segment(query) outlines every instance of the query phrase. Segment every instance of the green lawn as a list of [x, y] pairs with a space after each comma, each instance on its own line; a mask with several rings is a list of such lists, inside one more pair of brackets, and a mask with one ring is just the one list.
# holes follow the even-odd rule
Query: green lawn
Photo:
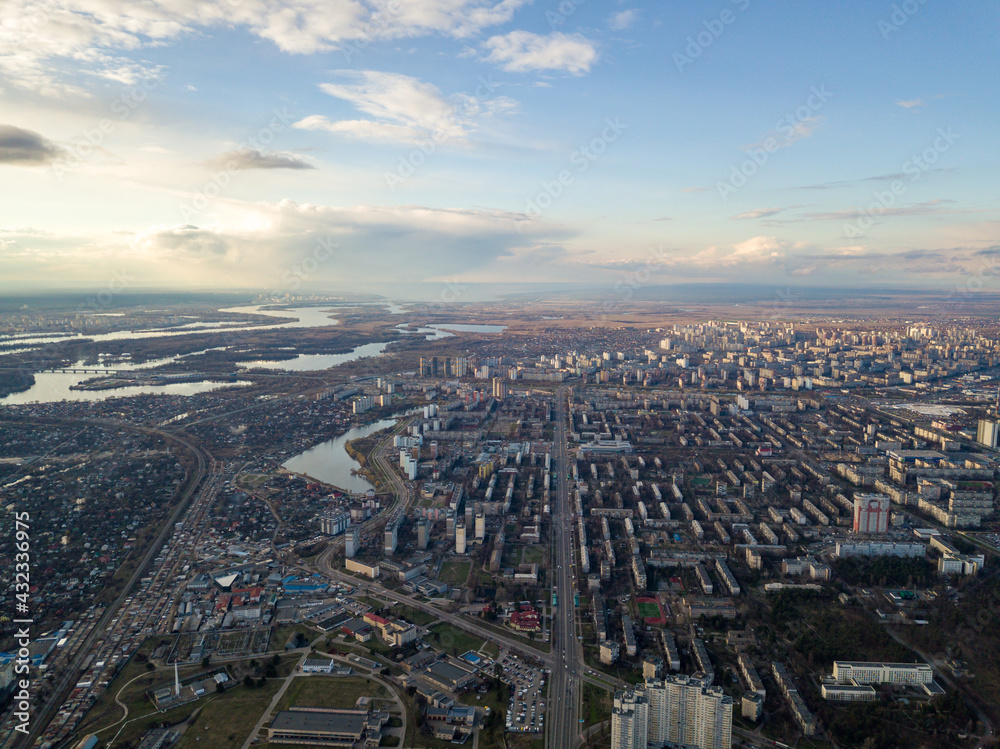
[[484, 640], [474, 635], [465, 632], [449, 624], [441, 623], [430, 628], [430, 633], [427, 639], [430, 644], [449, 653], [460, 654], [469, 650], [478, 651], [484, 644]]
[[291, 706], [347, 709], [353, 708], [359, 697], [366, 696], [383, 699], [391, 699], [387, 689], [382, 684], [360, 677], [339, 677], [311, 676], [294, 678], [279, 702], [277, 710], [284, 710]]
[[442, 582], [451, 585], [464, 585], [469, 575], [471, 567], [471, 561], [463, 561], [459, 562], [453, 561], [442, 563], [441, 573], [438, 579]]
[[495, 642], [491, 641], [487, 641], [483, 647], [482, 652], [486, 654], [495, 659], [499, 656], [500, 651], [500, 647]]
[[380, 641], [377, 636], [373, 633], [371, 638], [368, 642], [363, 643], [363, 647], [367, 648], [370, 653], [385, 656], [390, 655], [393, 651], [392, 647]]
[[405, 605], [394, 606], [391, 610], [392, 615], [406, 620], [418, 626], [426, 626], [438, 621], [438, 617], [425, 611]]
[[[153, 705], [145, 696], [146, 691], [171, 683], [173, 679], [173, 668], [149, 672], [144, 664], [130, 663], [124, 667], [86, 715], [80, 726], [80, 730], [87, 728], [87, 732], [94, 732], [119, 720], [122, 716], [122, 709], [115, 701], [115, 696], [122, 690], [121, 700], [129, 706], [129, 717], [132, 718], [154, 710]], [[179, 674], [182, 679], [205, 670], [200, 665], [179, 668]], [[140, 674], [142, 676], [123, 689], [124, 685]]]
[[354, 599], [375, 609], [380, 609], [388, 607], [393, 604], [389, 601], [371, 596], [354, 596]]
[[281, 679], [267, 681], [264, 687], [256, 689], [237, 687], [224, 695], [207, 702], [203, 700], [197, 704], [202, 707], [193, 726], [186, 732], [177, 746], [181, 749], [209, 746], [213, 748], [238, 749], [246, 739], [281, 685]]
[[581, 717], [585, 720], [587, 727], [608, 719], [611, 713], [613, 697], [612, 693], [586, 682], [583, 686], [583, 707]]
[[295, 634], [300, 633], [311, 643], [315, 639], [323, 634], [309, 625], [302, 623], [278, 628], [275, 633], [274, 640], [274, 645], [278, 648], [284, 648]]
[[[230, 710], [234, 704], [241, 715], [256, 710], [249, 725], [235, 745], [239, 746], [282, 683], [281, 677], [291, 674], [297, 658], [283, 658], [278, 668], [278, 679], [268, 679], [263, 687], [251, 689], [241, 686], [233, 688], [221, 695], [211, 694], [163, 713], [157, 712], [146, 696], [147, 690], [172, 683], [173, 668], [164, 668], [148, 673], [144, 666], [139, 670], [123, 669], [79, 725], [76, 735], [80, 736], [97, 732], [102, 741], [109, 741], [122, 728], [122, 732], [115, 746], [123, 746], [136, 743], [144, 731], [163, 722], [174, 724], [183, 721], [198, 709], [211, 717], [215, 710]], [[121, 725], [122, 709], [113, 700], [121, 689], [121, 700], [128, 706], [128, 721], [123, 730]], [[242, 730], [241, 724], [222, 721], [229, 733], [219, 739], [218, 746], [228, 746], [225, 737], [237, 729]], [[182, 680], [204, 670], [198, 665], [179, 669]], [[229, 663], [230, 672], [240, 669], [243, 664]], [[127, 687], [123, 688], [136, 673], [143, 675]]]
[[[481, 732], [479, 745], [481, 749], [504, 749], [504, 719], [507, 707], [507, 700], [509, 696], [509, 686], [501, 685], [500, 690], [494, 689], [483, 695], [472, 692], [464, 694], [459, 698], [462, 703], [482, 709], [488, 706], [494, 716], [486, 729]], [[477, 700], [477, 696], [482, 698]]]
[[494, 579], [491, 573], [483, 569], [479, 569], [476, 571], [475, 582], [476, 585], [488, 586], [492, 584]]
[[[280, 687], [281, 679], [267, 680], [263, 687], [254, 690], [241, 686], [233, 688], [222, 695], [211, 695], [164, 712], [158, 712], [143, 694], [128, 701], [129, 720], [124, 724], [111, 725], [121, 717], [121, 709], [111, 720], [101, 720], [109, 727], [98, 735], [102, 742], [109, 742], [121, 728], [115, 746], [135, 746], [146, 731], [160, 725], [175, 725], [189, 718], [195, 711], [199, 710], [193, 726], [184, 736], [178, 747], [205, 746], [231, 748], [240, 747]], [[81, 726], [79, 735], [98, 732], [99, 728]], [[195, 745], [195, 736], [202, 740]]]
[[544, 564], [547, 557], [548, 550], [547, 547], [536, 545], [523, 547], [522, 554], [523, 563], [528, 564]]

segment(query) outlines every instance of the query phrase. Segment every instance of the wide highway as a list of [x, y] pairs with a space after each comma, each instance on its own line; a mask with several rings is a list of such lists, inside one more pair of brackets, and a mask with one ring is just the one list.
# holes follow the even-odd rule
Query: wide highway
[[552, 631], [552, 671], [549, 689], [547, 749], [574, 749], [580, 742], [580, 716], [581, 688], [586, 672], [582, 655], [582, 648], [577, 632], [574, 602], [575, 588], [575, 560], [573, 544], [574, 510], [569, 498], [566, 389], [559, 389], [556, 394], [556, 423], [554, 447], [556, 482], [555, 503], [551, 509], [555, 556], [552, 572], [553, 584], [558, 597], [558, 606], [553, 610]]

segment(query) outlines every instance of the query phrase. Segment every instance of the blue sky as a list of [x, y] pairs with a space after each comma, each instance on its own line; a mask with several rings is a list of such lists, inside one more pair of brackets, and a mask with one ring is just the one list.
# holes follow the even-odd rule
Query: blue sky
[[992, 283], [1000, 248], [997, 193], [998, 13], [988, 2], [825, 3], [748, 1], [684, 3], [572, 0], [230, 0], [51, 0], [11, 0], [0, 7], [0, 284], [7, 288], [56, 287], [101, 288], [114, 273], [141, 287], [377, 290], [412, 283], [562, 281], [612, 285], [630, 277], [648, 283], [719, 281], [857, 286], [894, 285], [946, 288]]

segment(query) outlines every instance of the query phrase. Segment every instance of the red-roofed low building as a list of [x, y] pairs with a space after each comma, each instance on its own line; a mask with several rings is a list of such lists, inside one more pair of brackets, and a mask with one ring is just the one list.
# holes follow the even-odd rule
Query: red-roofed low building
[[536, 632], [541, 630], [541, 619], [540, 614], [536, 611], [516, 611], [511, 614], [509, 622], [509, 626], [513, 629], [524, 632]]
[[383, 628], [390, 623], [389, 620], [375, 614], [367, 613], [363, 617], [364, 621], [374, 626]]

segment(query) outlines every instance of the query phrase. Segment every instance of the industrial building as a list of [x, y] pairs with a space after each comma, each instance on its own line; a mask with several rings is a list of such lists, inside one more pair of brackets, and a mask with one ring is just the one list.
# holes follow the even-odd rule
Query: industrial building
[[307, 708], [292, 708], [278, 713], [268, 730], [268, 737], [271, 742], [280, 743], [349, 747], [363, 740], [375, 740], [376, 746], [381, 734], [381, 727], [389, 719], [386, 713], [361, 710], [346, 710]]

